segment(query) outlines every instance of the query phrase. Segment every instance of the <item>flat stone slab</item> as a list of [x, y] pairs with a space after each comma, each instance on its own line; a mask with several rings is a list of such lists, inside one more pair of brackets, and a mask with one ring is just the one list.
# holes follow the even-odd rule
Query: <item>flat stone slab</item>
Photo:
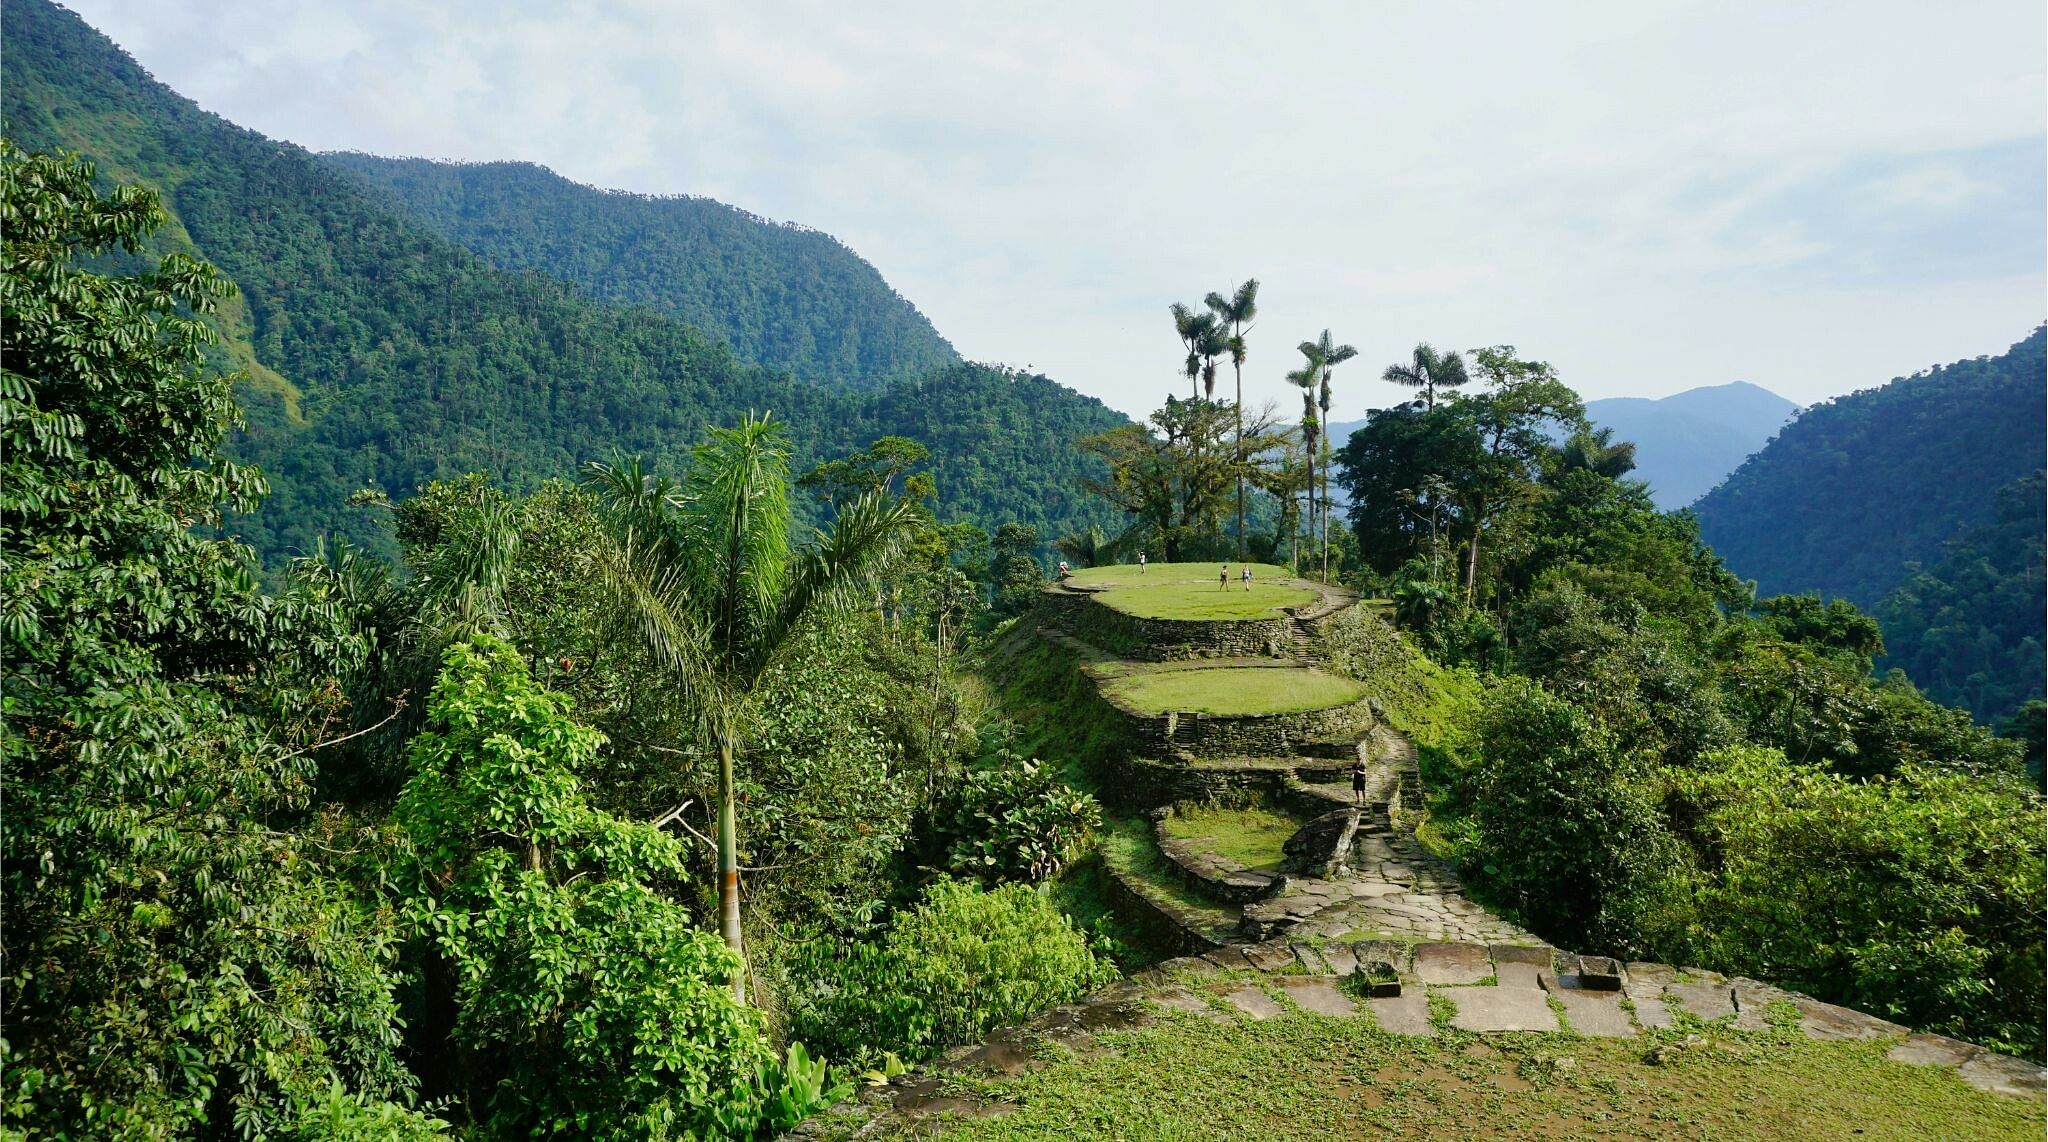
[[1243, 954], [1255, 969], [1268, 973], [1285, 971], [1298, 965], [1298, 961], [1290, 947], [1284, 944], [1258, 944], [1243, 947]]
[[1153, 994], [1149, 999], [1161, 1008], [1211, 1019], [1219, 1018], [1219, 1014], [1213, 1006], [1200, 997], [1182, 988], [1175, 987]]
[[1705, 1021], [1735, 1016], [1737, 1012], [1731, 988], [1724, 984], [1700, 983], [1673, 983], [1664, 988], [1666, 1000], [1674, 1001], [1690, 1013]]
[[1430, 1013], [1426, 993], [1420, 989], [1404, 992], [1401, 996], [1367, 999], [1366, 1004], [1378, 1026], [1387, 1032], [1409, 1036], [1434, 1037], [1437, 1031], [1430, 1021]]
[[1981, 1047], [1941, 1035], [1920, 1033], [1912, 1035], [1886, 1053], [1887, 1057], [1894, 1061], [1915, 1065], [1933, 1065], [1958, 1067], [1983, 1051]]
[[1243, 1013], [1255, 1019], [1268, 1019], [1284, 1014], [1284, 1009], [1260, 988], [1246, 986], [1224, 996], [1226, 1001]]
[[1357, 960], [1361, 963], [1379, 961], [1392, 965], [1398, 974], [1412, 974], [1412, 945], [1397, 941], [1369, 940], [1353, 944], [1352, 949]]
[[1440, 943], [1423, 943], [1415, 948], [1414, 973], [1425, 983], [1437, 985], [1456, 985], [1473, 984], [1494, 974], [1493, 966], [1483, 946], [1472, 944]]
[[1676, 969], [1666, 963], [1630, 962], [1626, 965], [1624, 991], [1632, 998], [1659, 997], [1665, 985], [1676, 982]]
[[1332, 1017], [1352, 1017], [1358, 1013], [1353, 1000], [1336, 989], [1326, 977], [1286, 977], [1279, 981], [1289, 998], [1306, 1011]]
[[1307, 944], [1295, 943], [1290, 947], [1300, 968], [1310, 975], [1317, 976], [1332, 974], [1322, 955], [1313, 947]]
[[1333, 942], [1324, 945], [1320, 950], [1322, 956], [1332, 974], [1341, 977], [1351, 974], [1358, 968], [1358, 961], [1351, 947], [1346, 944]]
[[1676, 1021], [1662, 998], [1633, 998], [1634, 1015], [1638, 1023], [1646, 1029], [1667, 1029], [1676, 1025]]
[[1621, 1006], [1619, 993], [1608, 991], [1567, 990], [1556, 993], [1565, 1010], [1565, 1020], [1571, 1029], [1582, 1035], [1592, 1037], [1633, 1037], [1638, 1033], [1635, 1023]]
[[1248, 959], [1242, 946], [1230, 945], [1203, 954], [1200, 958], [1206, 960], [1220, 968], [1231, 970], [1240, 970], [1249, 971], [1258, 970], [1254, 964]]
[[1520, 962], [1495, 962], [1496, 979], [1499, 986], [1529, 989], [1539, 989], [1541, 985], [1540, 979], [1544, 974], [1536, 964]]
[[1985, 1050], [1958, 1067], [1957, 1074], [1972, 1086], [1990, 1093], [2018, 1097], [2040, 1097], [2048, 1087], [2048, 1071], [2028, 1061]]
[[1431, 993], [1450, 999], [1458, 1008], [1451, 1021], [1456, 1028], [1478, 1032], [1498, 1032], [1521, 1031], [1555, 1032], [1561, 1030], [1556, 1013], [1549, 1007], [1544, 992], [1532, 989], [1489, 987], [1460, 987], [1435, 990]]

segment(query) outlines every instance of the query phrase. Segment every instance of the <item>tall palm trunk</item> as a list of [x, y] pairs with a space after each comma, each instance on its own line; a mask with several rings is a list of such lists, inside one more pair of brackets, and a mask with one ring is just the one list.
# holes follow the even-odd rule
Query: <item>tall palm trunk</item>
[[720, 876], [719, 893], [722, 936], [739, 961], [730, 980], [736, 1000], [744, 1005], [746, 1001], [746, 979], [745, 956], [739, 909], [739, 868], [737, 856], [736, 798], [732, 739], [729, 734], [720, 734], [720, 816], [717, 848]]
[[1246, 526], [1246, 482], [1244, 470], [1246, 462], [1243, 438], [1242, 389], [1241, 363], [1234, 360], [1234, 370], [1236, 381], [1236, 405], [1235, 412], [1236, 426], [1235, 447], [1238, 470], [1236, 474], [1237, 494], [1237, 536], [1236, 555], [1239, 562], [1243, 563], [1247, 557], [1245, 530]]

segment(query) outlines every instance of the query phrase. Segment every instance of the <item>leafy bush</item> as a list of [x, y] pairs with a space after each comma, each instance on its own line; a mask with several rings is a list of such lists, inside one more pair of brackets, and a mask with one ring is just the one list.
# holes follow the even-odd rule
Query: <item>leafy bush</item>
[[1022, 880], [1034, 883], [1053, 878], [1081, 854], [1091, 833], [1101, 825], [1101, 808], [1093, 797], [1068, 785], [1049, 767], [1035, 760], [1018, 759], [1005, 748], [989, 763], [970, 771], [944, 812], [940, 829], [950, 842], [947, 860], [954, 874], [986, 881]]
[[681, 842], [653, 827], [612, 817], [587, 805], [576, 775], [602, 744], [603, 736], [569, 719], [562, 699], [539, 688], [511, 646], [483, 635], [450, 647], [429, 706], [432, 727], [413, 741], [414, 772], [394, 813], [415, 847], [399, 874], [409, 925], [433, 950], [427, 986], [454, 994], [457, 1085], [494, 1132], [596, 1135], [689, 1129], [757, 1114], [759, 1070], [769, 1059], [757, 1014], [737, 1004], [726, 985], [738, 964], [722, 943], [656, 888], [684, 878]]
[[849, 1059], [873, 1059], [886, 1050], [910, 1059], [925, 1058], [1077, 997], [1114, 979], [1115, 972], [1040, 888], [1014, 883], [986, 891], [970, 881], [935, 881], [917, 907], [897, 913], [878, 941], [840, 941], [822, 937], [796, 947], [785, 967], [792, 1032]]

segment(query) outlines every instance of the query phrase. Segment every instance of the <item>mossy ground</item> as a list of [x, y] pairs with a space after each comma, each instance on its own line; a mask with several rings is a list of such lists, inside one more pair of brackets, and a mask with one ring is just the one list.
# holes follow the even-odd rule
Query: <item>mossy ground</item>
[[1167, 1013], [1153, 1027], [1105, 1035], [1105, 1052], [1057, 1059], [1021, 1078], [961, 1083], [981, 1096], [1008, 1100], [1019, 1108], [1006, 1116], [952, 1125], [947, 1135], [967, 1139], [1075, 1138], [1258, 1139], [1385, 1136], [1406, 1138], [2039, 1139], [2041, 1104], [1976, 1092], [1946, 1069], [1906, 1066], [1883, 1058], [1888, 1042], [1818, 1043], [1791, 1032], [1709, 1031], [1705, 1043], [1656, 1066], [1644, 1057], [1654, 1041], [1585, 1039], [1559, 1035], [1400, 1037], [1377, 1030], [1368, 1020], [1292, 1014], [1261, 1022]]
[[1167, 817], [1164, 827], [1168, 835], [1252, 869], [1275, 872], [1283, 859], [1282, 846], [1301, 826], [1294, 818], [1268, 809], [1253, 807], [1234, 808], [1207, 807], [1183, 810]]
[[1222, 716], [1241, 716], [1299, 712], [1327, 708], [1358, 700], [1365, 690], [1349, 679], [1307, 669], [1284, 667], [1220, 667], [1207, 669], [1178, 669], [1132, 674], [1103, 681], [1104, 691], [1121, 704], [1147, 713], [1198, 712]]
[[[1171, 584], [1206, 585], [1211, 593], [1217, 593], [1217, 576], [1223, 565], [1219, 562], [1153, 563], [1142, 570], [1135, 564], [1117, 564], [1081, 569], [1071, 573], [1071, 581], [1077, 585], [1096, 586], [1167, 585]], [[1294, 578], [1296, 573], [1279, 565], [1255, 563], [1251, 565], [1255, 582]], [[1238, 573], [1244, 565], [1233, 563], [1230, 567], [1233, 586], [1237, 584]]]

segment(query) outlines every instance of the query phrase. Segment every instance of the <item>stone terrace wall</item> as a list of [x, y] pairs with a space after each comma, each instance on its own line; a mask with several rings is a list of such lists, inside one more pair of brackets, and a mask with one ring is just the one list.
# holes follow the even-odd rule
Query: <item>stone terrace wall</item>
[[1227, 716], [1188, 712], [1146, 715], [1124, 710], [1135, 726], [1134, 737], [1160, 757], [1184, 753], [1198, 758], [1285, 757], [1314, 751], [1321, 743], [1359, 741], [1376, 725], [1370, 697], [1343, 705], [1303, 712], [1266, 715]]
[[1096, 599], [1084, 599], [1079, 607], [1062, 607], [1075, 635], [1104, 649], [1137, 661], [1166, 661], [1221, 657], [1285, 657], [1289, 651], [1293, 632], [1290, 619], [1284, 616], [1247, 620], [1184, 620], [1141, 618], [1118, 610]]

